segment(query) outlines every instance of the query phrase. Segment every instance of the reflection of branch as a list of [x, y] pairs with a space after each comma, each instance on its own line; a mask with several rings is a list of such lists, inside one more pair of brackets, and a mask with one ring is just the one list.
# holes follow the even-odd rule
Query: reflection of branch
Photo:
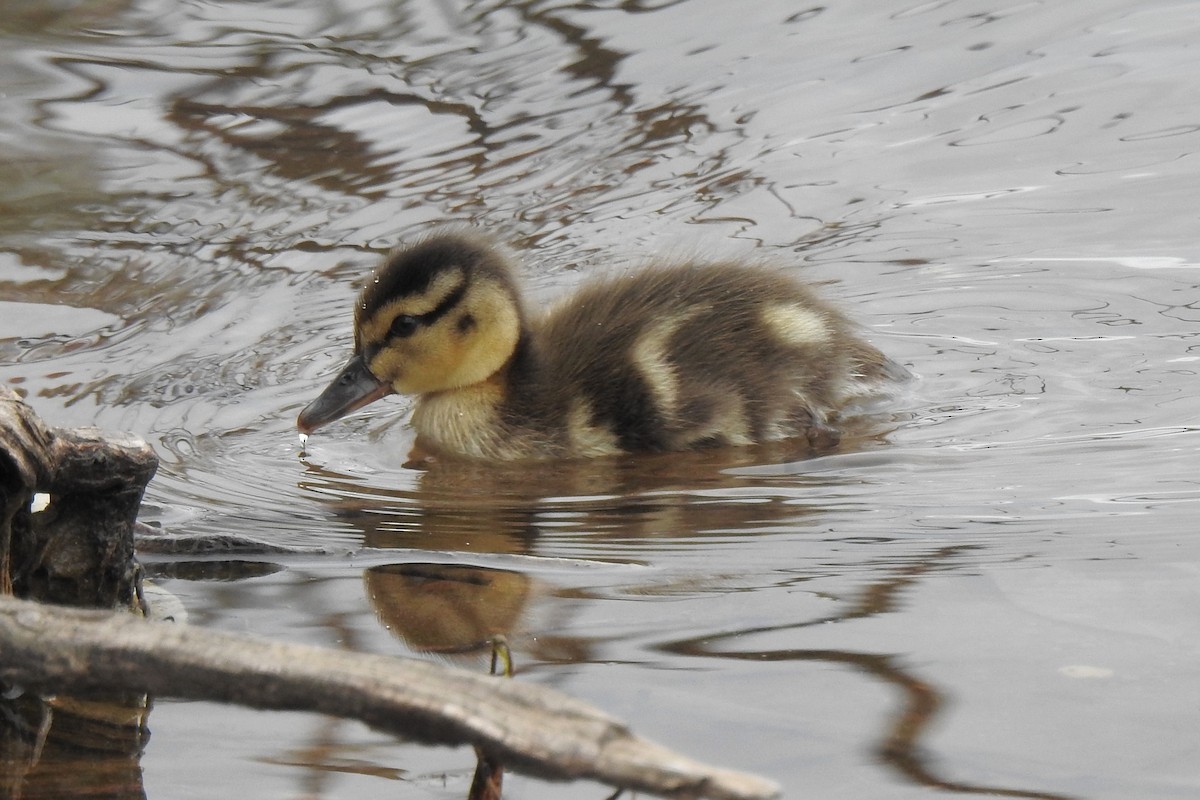
[[845, 613], [797, 623], [760, 627], [714, 635], [709, 634], [664, 645], [660, 649], [680, 655], [755, 661], [816, 661], [846, 665], [869, 674], [900, 689], [906, 697], [906, 704], [892, 724], [877, 749], [879, 756], [912, 781], [925, 786], [965, 794], [1026, 798], [1033, 800], [1070, 800], [1067, 795], [977, 785], [949, 780], [936, 774], [919, 746], [919, 738], [929, 726], [943, 701], [935, 688], [905, 671], [891, 656], [835, 650], [801, 649], [755, 651], [730, 651], [717, 649], [716, 642], [761, 633], [773, 633], [873, 616], [897, 610], [899, 593], [936, 565], [970, 548], [965, 546], [953, 546], [940, 549], [922, 561], [905, 567], [892, 577], [869, 586], [858, 601]]
[[[477, 765], [468, 795], [468, 800], [502, 800], [502, 789], [504, 770], [503, 764], [477, 747]], [[505, 636], [497, 635], [492, 641], [491, 674], [511, 678], [513, 674], [513, 662], [511, 650]]]
[[0, 598], [0, 680], [10, 685], [51, 692], [101, 689], [232, 703], [267, 709], [312, 711], [361, 720], [371, 726], [430, 744], [468, 743], [510, 767], [557, 780], [586, 778], [667, 797], [762, 800], [778, 797], [778, 787], [760, 778], [702, 765], [635, 736], [624, 725], [581, 702], [550, 688], [503, 680], [420, 661], [324, 649], [143, 620], [127, 614], [51, 607], [11, 598]]

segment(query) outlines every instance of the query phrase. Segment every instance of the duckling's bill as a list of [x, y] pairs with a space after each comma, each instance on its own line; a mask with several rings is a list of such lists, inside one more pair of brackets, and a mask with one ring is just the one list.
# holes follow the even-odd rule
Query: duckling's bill
[[369, 370], [362, 355], [355, 355], [317, 398], [302, 410], [297, 419], [297, 427], [302, 434], [309, 434], [324, 425], [394, 392], [391, 386], [378, 380]]

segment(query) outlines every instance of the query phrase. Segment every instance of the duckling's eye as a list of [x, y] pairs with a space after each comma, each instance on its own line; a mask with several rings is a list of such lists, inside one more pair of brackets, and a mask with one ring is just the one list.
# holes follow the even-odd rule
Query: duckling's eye
[[401, 314], [394, 318], [389, 329], [389, 334], [394, 337], [401, 338], [405, 338], [412, 335], [417, 330], [420, 325], [420, 320], [416, 317], [405, 314]]

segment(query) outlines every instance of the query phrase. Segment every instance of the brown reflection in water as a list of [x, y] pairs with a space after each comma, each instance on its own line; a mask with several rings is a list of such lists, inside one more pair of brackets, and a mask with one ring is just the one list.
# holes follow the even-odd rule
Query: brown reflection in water
[[[169, 113], [170, 120], [182, 130], [214, 137], [230, 147], [253, 154], [269, 163], [271, 171], [289, 180], [310, 182], [332, 192], [352, 194], [375, 200], [385, 198], [394, 167], [381, 158], [369, 142], [356, 133], [319, 122], [336, 109], [383, 101], [392, 106], [418, 106], [434, 114], [449, 114], [462, 117], [473, 131], [483, 131], [483, 124], [475, 110], [466, 104], [436, 101], [413, 94], [399, 94], [377, 89], [359, 95], [340, 97], [312, 106], [230, 105], [186, 99], [176, 100]], [[270, 137], [227, 125], [230, 117], [253, 120], [278, 126], [280, 130]], [[330, 153], [337, 153], [337, 170], [319, 169], [318, 164], [327, 164]], [[250, 80], [258, 70], [247, 68], [241, 78]], [[220, 174], [215, 165], [208, 164], [212, 174]], [[478, 161], [478, 157], [462, 157], [463, 161]]]
[[[621, 79], [620, 66], [629, 54], [609, 47], [601, 36], [570, 19], [576, 8], [548, 8], [542, 2], [504, 2], [492, 6], [443, 9], [461, 36], [480, 39], [476, 51], [457, 49], [415, 62], [405, 61], [403, 50], [388, 54], [361, 51], [363, 34], [334, 29], [307, 42], [305, 56], [299, 62], [292, 47], [246, 49], [246, 62], [220, 71], [213, 80], [189, 87], [186, 95], [163, 98], [167, 119], [186, 135], [178, 146], [179, 154], [200, 164], [216, 187], [241, 184], [247, 177], [229, 172], [242, 159], [230, 159], [223, 153], [251, 153], [262, 170], [298, 184], [313, 184], [334, 194], [392, 203], [399, 194], [479, 220], [491, 211], [507, 222], [515, 211], [529, 243], [574, 222], [628, 183], [630, 177], [680, 156], [680, 147], [723, 128], [709, 118], [703, 104], [672, 96], [648, 108]], [[410, 143], [407, 133], [391, 138], [338, 125], [338, 111], [375, 106], [418, 108], [437, 121], [456, 121], [464, 139], [437, 156], [437, 160], [396, 158]], [[547, 83], [534, 112], [518, 101], [513, 109], [494, 98], [513, 92], [505, 83], [522, 79], [508, 74], [510, 55], [487, 46], [492, 30], [511, 30], [561, 52], [559, 75]], [[701, 155], [686, 152], [694, 171], [678, 188], [703, 207], [763, 183], [762, 177], [732, 163], [725, 149], [715, 148]], [[421, 31], [421, 16], [400, 6], [390, 12], [396, 17], [369, 35], [401, 41], [438, 34]], [[584, 126], [603, 126], [609, 134], [597, 134], [591, 149], [564, 140], [562, 115], [579, 115]], [[548, 158], [605, 163], [605, 167], [536, 182]], [[329, 71], [342, 70], [346, 88], [342, 94], [329, 94]], [[521, 202], [509, 206], [516, 181], [537, 187], [515, 193]], [[741, 138], [740, 126], [724, 124], [723, 132]], [[396, 231], [405, 228], [404, 218], [397, 216]], [[585, 106], [577, 98], [593, 91]], [[325, 246], [308, 240], [299, 246]]]
[[[581, 664], [594, 660], [595, 640], [541, 633], [530, 637], [523, 618], [540, 599], [555, 597], [563, 601], [586, 596], [578, 591], [564, 590], [515, 571], [481, 567], [432, 563], [402, 563], [370, 568], [363, 574], [367, 593], [381, 623], [411, 649], [445, 656], [461, 655], [474, 657], [492, 648], [494, 665], [497, 639], [518, 641], [537, 663]], [[570, 603], [542, 609], [557, 618], [553, 628], [563, 628], [572, 612]]]
[[518, 13], [527, 24], [554, 32], [568, 48], [577, 54], [577, 59], [562, 68], [565, 72], [575, 77], [606, 88], [614, 99], [618, 100], [622, 108], [628, 108], [636, 103], [628, 85], [617, 80], [618, 67], [626, 55], [622, 52], [606, 47], [602, 39], [594, 35], [586, 28], [570, 22], [557, 15], [562, 9], [547, 8], [540, 0], [532, 2], [509, 3], [509, 7]]
[[368, 595], [383, 625], [413, 649], [434, 652], [462, 652], [491, 646], [494, 637], [513, 633], [533, 591], [533, 581], [521, 573], [491, 568], [430, 563], [404, 563], [373, 567], [366, 570], [364, 580]]
[[145, 798], [140, 758], [149, 735], [146, 724], [150, 706], [144, 697], [124, 701], [62, 696], [43, 698], [24, 695], [15, 699], [0, 701], [0, 792], [2, 796], [30, 800], [71, 797], [108, 798], [115, 800], [141, 800]]
[[[587, 552], [603, 550], [605, 559], [637, 560], [637, 543], [692, 539], [708, 536], [753, 536], [765, 529], [802, 527], [805, 519], [822, 511], [817, 503], [803, 501], [806, 483], [823, 490], [827, 479], [800, 475], [747, 477], [729, 473], [733, 468], [792, 462], [811, 454], [807, 442], [785, 442], [764, 446], [546, 463], [496, 465], [465, 461], [427, 462], [423, 471], [402, 476], [416, 485], [406, 490], [363, 486], [356, 477], [309, 465], [300, 488], [321, 495], [336, 517], [360, 530], [366, 547], [514, 555], [539, 555], [542, 535], [552, 536], [559, 548], [563, 537], [583, 537]], [[581, 594], [546, 585], [519, 572], [459, 564], [401, 563], [369, 568], [364, 575], [365, 587], [381, 623], [413, 649], [443, 653], [476, 651], [497, 633], [513, 637], [542, 663], [585, 663], [593, 659], [596, 642], [569, 636], [522, 637], [522, 618], [540, 595], [584, 600]], [[864, 434], [844, 440], [843, 449], [862, 449], [879, 444], [876, 436]], [[555, 607], [570, 614], [571, 603]]]
[[[266, 764], [298, 768], [299, 797], [318, 798], [337, 796], [336, 777], [341, 774], [362, 775], [389, 780], [402, 780], [409, 773], [406, 769], [379, 763], [365, 756], [362, 745], [353, 742], [355, 737], [344, 732], [358, 724], [346, 718], [318, 715], [313, 718], [313, 728], [307, 737], [307, 743], [299, 745], [279, 756], [260, 756], [259, 760]], [[347, 650], [360, 652], [365, 649], [358, 639], [357, 629], [349, 615], [331, 612], [322, 616], [318, 622], [333, 634], [332, 638]]]
[[676, 655], [694, 657], [776, 662], [786, 661], [831, 663], [853, 668], [900, 690], [905, 704], [888, 726], [875, 752], [881, 759], [913, 782], [923, 786], [964, 794], [1028, 798], [1032, 800], [1072, 800], [1068, 795], [966, 783], [942, 777], [920, 744], [920, 739], [943, 704], [943, 697], [936, 688], [907, 671], [899, 658], [889, 655], [825, 649], [737, 650], [719, 649], [718, 644], [758, 634], [771, 634], [874, 616], [899, 610], [899, 595], [923, 575], [976, 548], [972, 546], [955, 546], [937, 549], [921, 560], [897, 570], [890, 576], [867, 587], [854, 605], [843, 613], [796, 623], [752, 628], [679, 640], [661, 645], [657, 649]]
[[[806, 442], [788, 441], [764, 446], [524, 464], [489, 464], [467, 461], [423, 462], [421, 471], [396, 476], [412, 485], [404, 490], [362, 485], [361, 478], [310, 464], [298, 486], [303, 492], [333, 499], [325, 501], [335, 516], [360, 530], [368, 547], [399, 547], [508, 554], [535, 554], [539, 535], [552, 531], [557, 536], [574, 533], [602, 539], [640, 539], [752, 534], [766, 527], [790, 524], [820, 511], [820, 507], [802, 499], [804, 485], [824, 486], [826, 478], [798, 475], [747, 477], [729, 472], [738, 468], [799, 461], [813, 454]], [[846, 452], [878, 445], [882, 436], [864, 434], [847, 436], [840, 449]]]

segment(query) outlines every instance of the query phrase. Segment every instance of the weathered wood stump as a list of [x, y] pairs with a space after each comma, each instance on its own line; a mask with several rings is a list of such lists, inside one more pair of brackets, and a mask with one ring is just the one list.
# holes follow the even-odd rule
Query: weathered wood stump
[[[108, 436], [95, 429], [68, 430], [48, 426], [10, 389], [0, 386], [0, 545], [1, 587], [22, 598], [81, 607], [133, 607], [137, 594], [137, 572], [134, 554], [134, 528], [144, 489], [157, 470], [158, 459], [146, 442], [130, 436]], [[49, 495], [49, 504], [44, 511], [32, 513], [29, 506], [35, 492]]]
[[[146, 442], [127, 436], [107, 436], [94, 429], [69, 430], [48, 426], [12, 391], [0, 385], [0, 593], [47, 603], [93, 608], [138, 609], [139, 575], [134, 554], [134, 525], [145, 487], [157, 469], [157, 458]], [[9, 681], [0, 731], [0, 793], [5, 797], [91, 797], [98, 791], [108, 798], [144, 799], [139, 758], [147, 735], [148, 699], [142, 691], [118, 691], [108, 688], [65, 695], [28, 693]], [[34, 513], [29, 506], [36, 492], [50, 499], [44, 510]], [[7, 661], [20, 656], [0, 648], [0, 659]]]

